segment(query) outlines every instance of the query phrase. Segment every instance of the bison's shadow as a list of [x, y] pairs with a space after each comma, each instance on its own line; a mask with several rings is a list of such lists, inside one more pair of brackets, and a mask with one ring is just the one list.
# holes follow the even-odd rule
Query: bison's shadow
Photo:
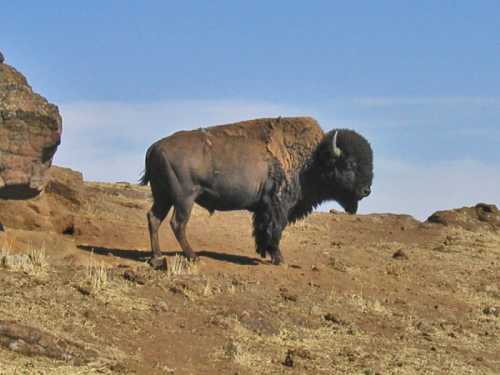
[[201, 257], [205, 257], [210, 258], [216, 260], [242, 265], [257, 265], [263, 263], [261, 259], [250, 257], [240, 255], [230, 254], [220, 252], [208, 251], [200, 251], [196, 253]]
[[[150, 257], [150, 252], [148, 251], [117, 249], [86, 245], [79, 245], [78, 248], [85, 251], [101, 255], [108, 255], [140, 262], [146, 262]], [[257, 265], [263, 263], [263, 261], [259, 259], [245, 256], [212, 251], [197, 251], [198, 256], [240, 265]], [[169, 252], [167, 253], [163, 252], [164, 256], [170, 257], [183, 254], [180, 252]]]
[[149, 252], [145, 251], [134, 250], [118, 249], [102, 247], [89, 245], [78, 245], [77, 247], [82, 250], [100, 255], [108, 255], [126, 259], [128, 259], [140, 262], [144, 262], [148, 260], [149, 256]]

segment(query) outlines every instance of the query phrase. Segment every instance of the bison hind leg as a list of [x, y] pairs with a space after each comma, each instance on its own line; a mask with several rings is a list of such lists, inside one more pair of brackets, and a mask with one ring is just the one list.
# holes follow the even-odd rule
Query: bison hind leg
[[160, 202], [155, 202], [150, 210], [147, 215], [148, 223], [148, 227], [150, 236], [152, 259], [151, 257], [150, 264], [155, 268], [159, 268], [163, 264], [161, 259], [162, 255], [160, 248], [159, 241], [158, 231], [161, 224], [167, 215], [171, 207], [171, 203], [164, 201]]

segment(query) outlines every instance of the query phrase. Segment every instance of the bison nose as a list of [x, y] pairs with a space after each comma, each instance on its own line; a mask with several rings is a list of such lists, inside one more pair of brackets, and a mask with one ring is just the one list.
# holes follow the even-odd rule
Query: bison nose
[[360, 195], [363, 197], [368, 197], [366, 196], [370, 195], [371, 191], [370, 187], [365, 187], [360, 190]]

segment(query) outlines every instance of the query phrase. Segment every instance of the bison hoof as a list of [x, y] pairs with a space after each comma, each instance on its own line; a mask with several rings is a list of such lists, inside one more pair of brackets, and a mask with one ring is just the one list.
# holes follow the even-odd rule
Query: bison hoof
[[279, 265], [284, 262], [284, 260], [283, 256], [279, 253], [277, 254], [272, 254], [271, 256], [271, 260], [273, 265]]
[[167, 268], [167, 259], [164, 257], [152, 257], [148, 262], [153, 269], [158, 270], [166, 270]]
[[184, 255], [189, 261], [194, 262], [198, 261], [199, 259], [200, 258], [196, 255], [197, 254], [193, 252], [191, 253], [187, 253], [189, 254], [184, 253]]

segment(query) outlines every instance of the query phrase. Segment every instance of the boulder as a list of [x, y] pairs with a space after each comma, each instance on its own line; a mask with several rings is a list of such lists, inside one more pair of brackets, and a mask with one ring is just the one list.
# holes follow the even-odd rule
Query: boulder
[[432, 214], [427, 220], [427, 222], [445, 225], [446, 226], [458, 226], [469, 230], [482, 229], [500, 229], [500, 212], [494, 204], [479, 203], [472, 207], [467, 207], [451, 210], [438, 211]]
[[74, 231], [75, 221], [79, 214], [85, 198], [85, 189], [82, 174], [67, 168], [56, 167], [52, 166], [47, 175], [47, 182], [44, 194], [28, 199], [21, 200], [11, 199], [0, 199], [0, 223], [6, 228], [26, 230], [36, 230], [70, 234]]
[[16, 321], [6, 320], [0, 320], [0, 346], [20, 354], [28, 356], [42, 356], [65, 362], [68, 362], [79, 366], [96, 360], [98, 356], [97, 352], [86, 348], [80, 344], [41, 330], [37, 328], [25, 325]]
[[0, 198], [9, 199], [24, 199], [36, 196], [43, 190], [48, 180], [48, 172], [54, 155], [60, 142], [62, 127], [62, 120], [57, 107], [38, 94], [34, 93], [24, 76], [12, 67], [0, 62]]

